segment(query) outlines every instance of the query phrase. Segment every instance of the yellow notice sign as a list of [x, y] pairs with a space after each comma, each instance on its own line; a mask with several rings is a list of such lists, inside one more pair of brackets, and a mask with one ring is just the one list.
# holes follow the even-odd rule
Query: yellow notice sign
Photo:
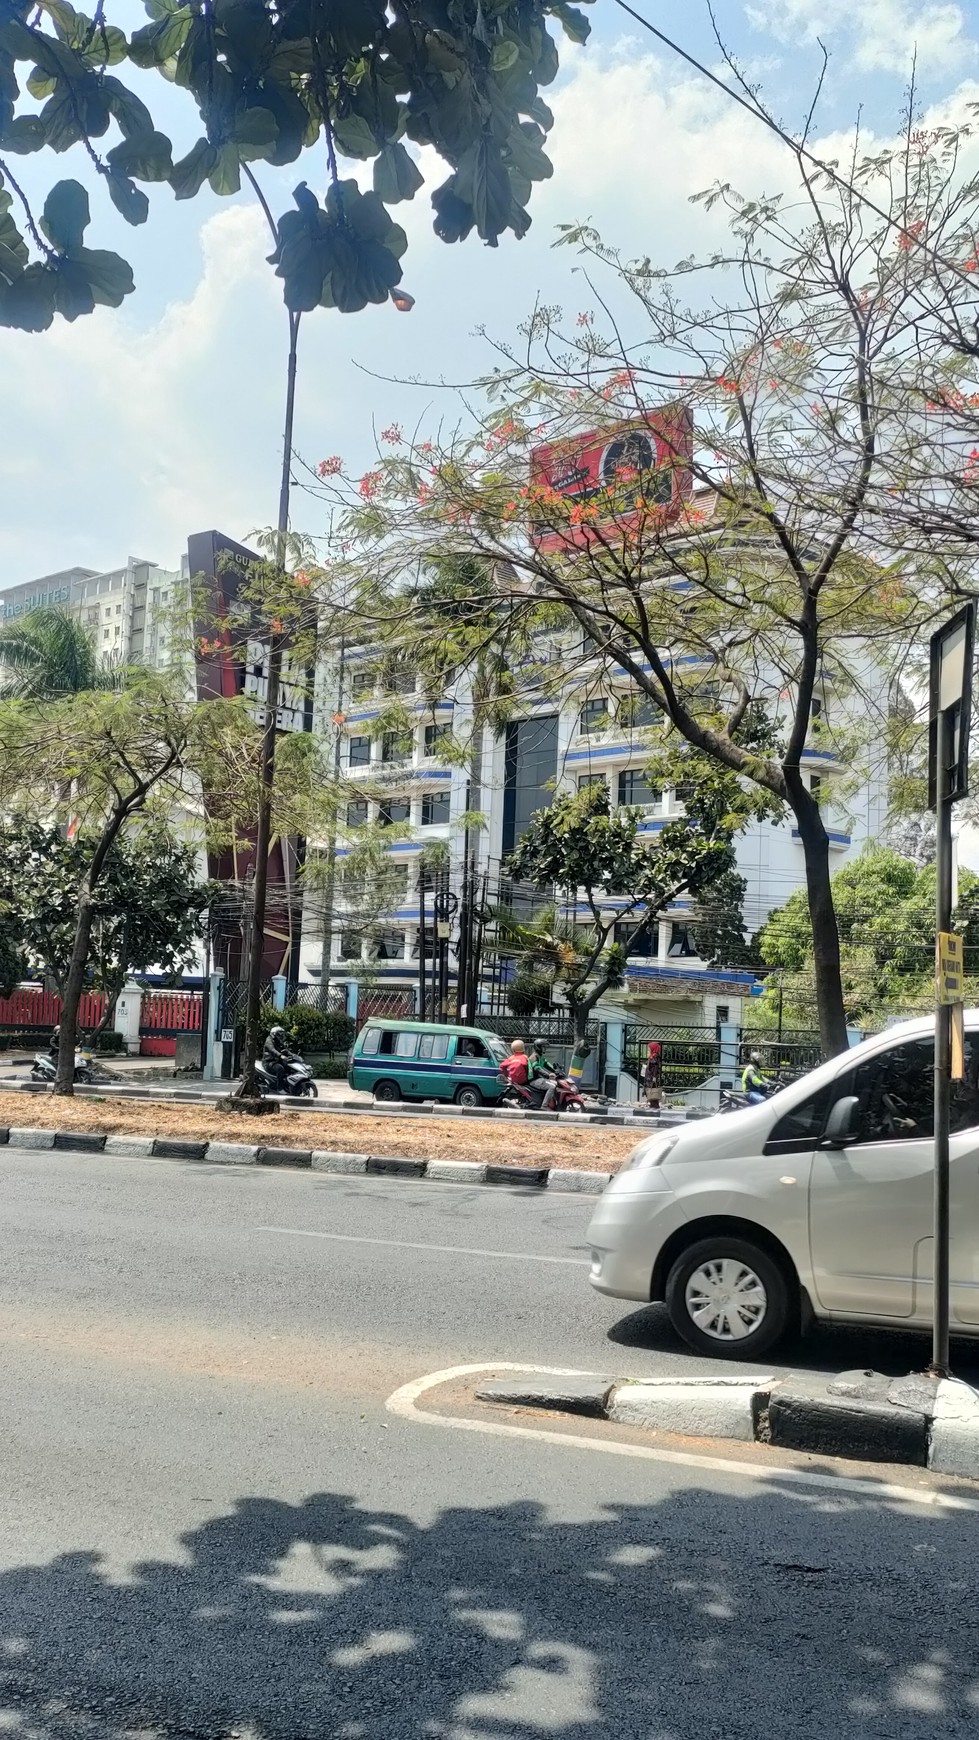
[[937, 1001], [944, 1006], [962, 1001], [964, 988], [964, 966], [963, 939], [954, 933], [938, 933], [937, 942], [936, 983]]

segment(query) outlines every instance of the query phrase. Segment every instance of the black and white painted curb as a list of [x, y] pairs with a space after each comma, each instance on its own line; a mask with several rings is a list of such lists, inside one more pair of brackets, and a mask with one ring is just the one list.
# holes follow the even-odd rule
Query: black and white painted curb
[[941, 1474], [979, 1480], [979, 1394], [965, 1383], [914, 1375], [896, 1380], [866, 1371], [831, 1377], [809, 1374], [787, 1376], [724, 1374], [678, 1381], [674, 1378], [629, 1380], [607, 1376], [570, 1377], [563, 1380], [494, 1381], [476, 1389], [477, 1398], [498, 1405], [540, 1409], [600, 1419], [673, 1435], [757, 1442], [813, 1454], [926, 1467]]
[[134, 1135], [107, 1135], [78, 1131], [12, 1127], [0, 1130], [0, 1144], [26, 1149], [108, 1154], [124, 1158], [161, 1158], [213, 1164], [296, 1168], [343, 1176], [370, 1175], [479, 1186], [506, 1186], [592, 1195], [601, 1194], [613, 1174], [544, 1166], [540, 1167], [381, 1155], [312, 1149], [306, 1150], [215, 1141], [208, 1142]]

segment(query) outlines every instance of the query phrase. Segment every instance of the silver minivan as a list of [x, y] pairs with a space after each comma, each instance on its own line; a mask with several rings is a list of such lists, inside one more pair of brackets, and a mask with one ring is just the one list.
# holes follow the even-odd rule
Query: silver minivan
[[[928, 1327], [931, 1321], [934, 1079], [934, 1020], [904, 1022], [818, 1068], [762, 1104], [646, 1137], [601, 1197], [588, 1229], [592, 1285], [602, 1293], [638, 1302], [664, 1301], [677, 1334], [701, 1353], [751, 1360], [773, 1346], [785, 1332], [815, 1319], [901, 1328]], [[953, 1333], [979, 1335], [979, 1010], [966, 1014], [965, 1080], [952, 1084], [951, 1144], [951, 1325]]]

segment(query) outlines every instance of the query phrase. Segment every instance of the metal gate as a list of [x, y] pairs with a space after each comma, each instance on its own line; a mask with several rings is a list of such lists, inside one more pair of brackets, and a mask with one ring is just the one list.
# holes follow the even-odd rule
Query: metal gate
[[725, 1077], [739, 1075], [753, 1050], [760, 1052], [764, 1072], [791, 1080], [817, 1066], [822, 1056], [819, 1034], [806, 1030], [786, 1030], [781, 1036], [769, 1030], [735, 1029], [734, 1059], [730, 1042], [723, 1045], [718, 1028], [653, 1025], [627, 1026], [624, 1050], [624, 1068], [638, 1083], [650, 1040], [662, 1045], [662, 1085], [665, 1092], [678, 1095], [697, 1088], [723, 1070]]

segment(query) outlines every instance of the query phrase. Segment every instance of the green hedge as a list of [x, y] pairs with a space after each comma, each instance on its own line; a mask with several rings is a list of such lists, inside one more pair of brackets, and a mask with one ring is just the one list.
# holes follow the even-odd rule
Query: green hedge
[[124, 1035], [113, 1030], [104, 1030], [96, 1036], [94, 1043], [94, 1049], [97, 1054], [112, 1055], [119, 1055], [125, 1053], [126, 1048]]
[[302, 1053], [345, 1054], [354, 1041], [355, 1024], [352, 1018], [339, 1012], [317, 1010], [303, 1005], [294, 1005], [282, 1011], [263, 1007], [260, 1019], [260, 1032], [263, 1039], [274, 1026], [281, 1025], [292, 1048]]

